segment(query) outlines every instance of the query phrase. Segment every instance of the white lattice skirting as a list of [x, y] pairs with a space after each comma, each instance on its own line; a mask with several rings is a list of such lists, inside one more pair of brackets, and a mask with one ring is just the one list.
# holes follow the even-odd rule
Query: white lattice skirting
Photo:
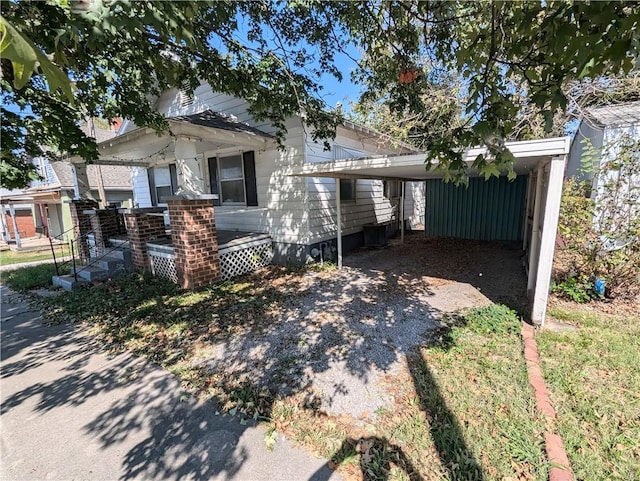
[[[226, 280], [253, 271], [270, 264], [273, 258], [273, 249], [271, 237], [265, 236], [261, 238], [236, 244], [226, 244], [219, 249], [221, 280]], [[150, 262], [152, 274], [178, 283], [178, 279], [173, 250], [173, 246], [151, 244], [147, 244], [147, 252]]]
[[147, 244], [147, 253], [150, 263], [151, 271], [153, 275], [178, 283], [178, 279], [173, 250], [173, 246]]
[[265, 238], [226, 247], [222, 247], [219, 251], [221, 275], [221, 279], [224, 280], [246, 273], [251, 272], [270, 264], [273, 258], [273, 248], [271, 238], [267, 237]]

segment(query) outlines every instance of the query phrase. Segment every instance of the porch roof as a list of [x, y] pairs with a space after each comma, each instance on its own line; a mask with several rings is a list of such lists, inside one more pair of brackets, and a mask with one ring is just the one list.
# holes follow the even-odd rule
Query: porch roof
[[60, 190], [52, 190], [50, 191], [33, 192], [25, 191], [0, 196], [0, 204], [34, 204], [61, 203]]
[[[443, 177], [443, 173], [433, 169], [429, 170], [425, 168], [425, 153], [418, 154], [366, 157], [305, 164], [304, 166], [292, 169], [289, 175], [305, 177], [316, 177], [395, 180], [416, 181]], [[536, 167], [541, 158], [548, 158], [569, 154], [570, 137], [560, 137], [539, 140], [510, 142], [506, 144], [515, 157], [515, 164], [514, 169], [517, 174], [524, 174]], [[474, 148], [465, 152], [464, 161], [470, 166], [475, 158], [480, 154], [487, 154], [486, 148]], [[471, 175], [478, 174], [472, 170]]]
[[[210, 110], [206, 110], [196, 114], [166, 118], [171, 132], [159, 135], [152, 128], [138, 128], [124, 134], [102, 142], [98, 143], [99, 158], [95, 164], [112, 165], [149, 166], [162, 161], [175, 159], [175, 140], [179, 137], [185, 137], [194, 142], [198, 154], [237, 147], [248, 149], [263, 149], [275, 143], [275, 136]], [[71, 162], [84, 162], [79, 158], [73, 158]]]

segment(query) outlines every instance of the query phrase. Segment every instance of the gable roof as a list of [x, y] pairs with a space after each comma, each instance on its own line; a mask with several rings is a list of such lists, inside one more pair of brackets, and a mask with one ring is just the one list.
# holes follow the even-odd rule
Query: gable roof
[[600, 126], [605, 126], [628, 125], [640, 123], [640, 101], [620, 104], [615, 104], [598, 107], [594, 107], [587, 109], [587, 115], [588, 119], [595, 122]]
[[[98, 174], [102, 176], [104, 186], [106, 190], [132, 190], [131, 174], [131, 170], [129, 166], [99, 165], [89, 164], [87, 167], [87, 173], [90, 186], [93, 189], [98, 189]], [[71, 163], [59, 161], [57, 162], [51, 162], [51, 166], [55, 172], [62, 189], [73, 189], [74, 185], [73, 178], [72, 167]]]
[[195, 114], [170, 117], [166, 118], [171, 121], [185, 122], [196, 125], [235, 132], [240, 132], [249, 133], [269, 138], [274, 138], [274, 136], [263, 131], [236, 120], [234, 117], [226, 116], [222, 114], [208, 109]]

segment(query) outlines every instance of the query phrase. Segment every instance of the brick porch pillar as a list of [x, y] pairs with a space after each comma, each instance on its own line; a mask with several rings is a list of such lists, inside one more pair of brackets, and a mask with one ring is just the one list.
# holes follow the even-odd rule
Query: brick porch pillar
[[153, 208], [144, 208], [142, 209], [133, 209], [124, 214], [126, 228], [131, 250], [133, 263], [135, 268], [142, 271], [149, 271], [150, 267], [148, 258], [146, 242], [166, 236], [164, 218], [162, 215], [148, 215], [162, 213], [163, 209]]
[[94, 210], [98, 207], [98, 203], [92, 200], [86, 199], [76, 199], [71, 201], [70, 206], [70, 210], [74, 229], [74, 233], [76, 241], [77, 254], [83, 262], [89, 259], [89, 249], [86, 240], [86, 235], [92, 231], [91, 213], [85, 213], [85, 211], [90, 211]]
[[103, 255], [106, 250], [109, 238], [113, 237], [119, 234], [119, 230], [120, 226], [118, 216], [120, 215], [117, 209], [103, 209], [95, 211], [91, 218], [91, 223], [95, 238], [96, 248], [98, 255]]
[[176, 266], [179, 282], [183, 288], [192, 289], [220, 280], [220, 269], [217, 236], [213, 203], [212, 199], [173, 199], [168, 201], [171, 230]]

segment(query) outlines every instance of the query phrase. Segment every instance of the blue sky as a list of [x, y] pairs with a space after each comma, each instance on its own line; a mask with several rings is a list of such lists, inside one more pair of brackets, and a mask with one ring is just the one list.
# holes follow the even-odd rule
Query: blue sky
[[[338, 102], [342, 103], [344, 112], [348, 110], [350, 101], [357, 102], [362, 89], [351, 81], [351, 73], [356, 67], [354, 61], [344, 54], [338, 54], [335, 59], [336, 65], [343, 75], [343, 79], [341, 82], [330, 75], [324, 75], [321, 79], [321, 83], [324, 87], [323, 94], [323, 98], [329, 107], [335, 107]], [[353, 55], [350, 51], [350, 55], [355, 58], [358, 55], [354, 48]]]

